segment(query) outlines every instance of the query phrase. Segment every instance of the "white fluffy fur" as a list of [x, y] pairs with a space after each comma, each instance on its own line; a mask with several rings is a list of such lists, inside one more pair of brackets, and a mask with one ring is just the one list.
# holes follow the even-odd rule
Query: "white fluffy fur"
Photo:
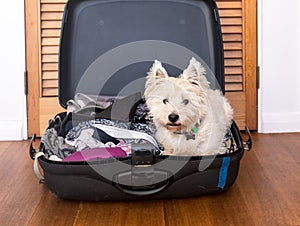
[[[147, 76], [145, 95], [146, 102], [157, 129], [155, 136], [158, 141], [165, 147], [165, 154], [184, 155], [202, 155], [217, 154], [222, 152], [221, 147], [222, 141], [228, 128], [231, 124], [233, 114], [233, 110], [227, 100], [219, 90], [212, 90], [205, 76], [206, 70], [199, 62], [192, 58], [187, 68], [176, 78], [168, 76], [167, 72], [159, 61], [155, 61]], [[199, 125], [198, 130], [195, 134], [195, 139], [187, 139], [184, 134], [192, 131], [195, 125]], [[170, 122], [168, 118], [170, 114], [177, 114], [179, 118], [175, 126], [174, 122], [170, 127]]]

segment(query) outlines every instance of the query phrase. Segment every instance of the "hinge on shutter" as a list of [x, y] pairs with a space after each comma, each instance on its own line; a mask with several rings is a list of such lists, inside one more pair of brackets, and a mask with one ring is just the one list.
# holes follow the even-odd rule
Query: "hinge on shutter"
[[256, 88], [259, 89], [260, 87], [260, 68], [261, 67], [257, 66], [256, 77]]
[[26, 70], [24, 73], [24, 90], [26, 96], [28, 93], [28, 73]]

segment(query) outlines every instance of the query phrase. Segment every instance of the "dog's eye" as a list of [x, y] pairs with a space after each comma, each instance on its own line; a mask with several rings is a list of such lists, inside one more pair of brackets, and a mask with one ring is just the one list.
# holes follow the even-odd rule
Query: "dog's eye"
[[169, 103], [168, 102], [168, 99], [164, 99], [163, 102], [165, 104]]
[[189, 100], [185, 99], [183, 101], [184, 106], [185, 104], [186, 106], [189, 102]]

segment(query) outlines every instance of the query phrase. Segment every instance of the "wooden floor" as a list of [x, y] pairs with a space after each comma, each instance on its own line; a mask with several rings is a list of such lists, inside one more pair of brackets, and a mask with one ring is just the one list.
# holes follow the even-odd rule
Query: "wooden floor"
[[234, 185], [226, 192], [220, 194], [184, 199], [132, 202], [82, 202], [68, 201], [57, 199], [50, 193], [45, 185], [40, 185], [34, 175], [32, 167], [34, 162], [28, 156], [29, 141], [17, 142], [0, 142], [0, 225], [106, 225], [140, 225], [144, 226], [149, 225], [161, 226], [166, 225], [189, 225], [193, 226], [198, 225], [227, 225], [264, 225], [269, 226], [300, 225], [300, 133], [296, 134], [253, 134], [253, 140], [254, 144], [251, 152], [246, 152], [242, 160], [239, 175]]

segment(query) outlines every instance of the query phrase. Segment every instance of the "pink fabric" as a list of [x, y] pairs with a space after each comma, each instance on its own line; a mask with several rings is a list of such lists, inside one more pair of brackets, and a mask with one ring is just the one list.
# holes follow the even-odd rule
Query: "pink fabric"
[[67, 157], [63, 159], [63, 163], [64, 162], [85, 161], [101, 159], [114, 158], [123, 157], [127, 156], [126, 152], [124, 151], [119, 147], [111, 147], [107, 148], [103, 147], [104, 148], [96, 148], [88, 149], [76, 152]]

